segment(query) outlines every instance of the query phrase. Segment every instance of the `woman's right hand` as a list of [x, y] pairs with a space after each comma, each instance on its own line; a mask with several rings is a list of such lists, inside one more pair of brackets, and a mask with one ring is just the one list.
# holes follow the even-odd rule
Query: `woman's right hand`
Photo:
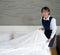
[[39, 28], [39, 30], [44, 30], [44, 28]]

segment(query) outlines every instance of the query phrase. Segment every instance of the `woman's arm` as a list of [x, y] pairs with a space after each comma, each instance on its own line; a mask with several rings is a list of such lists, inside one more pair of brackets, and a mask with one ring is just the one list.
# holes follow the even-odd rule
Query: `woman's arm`
[[53, 38], [56, 33], [57, 27], [56, 23], [56, 19], [54, 17], [51, 21], [50, 28], [52, 29], [51, 38]]

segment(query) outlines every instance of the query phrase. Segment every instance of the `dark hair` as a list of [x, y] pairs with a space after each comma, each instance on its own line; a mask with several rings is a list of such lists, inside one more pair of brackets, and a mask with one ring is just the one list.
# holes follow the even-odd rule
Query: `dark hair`
[[49, 12], [50, 15], [50, 9], [46, 6], [42, 8], [41, 11], [42, 13], [43, 11], [44, 10], [45, 10]]

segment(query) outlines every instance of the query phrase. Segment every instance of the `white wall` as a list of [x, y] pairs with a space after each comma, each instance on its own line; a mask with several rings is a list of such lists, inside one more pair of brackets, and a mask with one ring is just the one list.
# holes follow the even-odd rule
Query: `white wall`
[[0, 0], [0, 25], [41, 25], [41, 23], [39, 19], [41, 18], [40, 10], [43, 6], [47, 6], [51, 9], [51, 13], [53, 17], [55, 17], [57, 21], [57, 25], [60, 25], [60, 0]]

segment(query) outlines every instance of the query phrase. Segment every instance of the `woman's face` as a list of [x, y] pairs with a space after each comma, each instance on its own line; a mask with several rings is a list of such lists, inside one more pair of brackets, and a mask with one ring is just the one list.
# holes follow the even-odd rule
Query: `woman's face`
[[41, 15], [46, 18], [48, 17], [49, 13], [47, 10], [43, 10], [43, 12], [41, 12]]

